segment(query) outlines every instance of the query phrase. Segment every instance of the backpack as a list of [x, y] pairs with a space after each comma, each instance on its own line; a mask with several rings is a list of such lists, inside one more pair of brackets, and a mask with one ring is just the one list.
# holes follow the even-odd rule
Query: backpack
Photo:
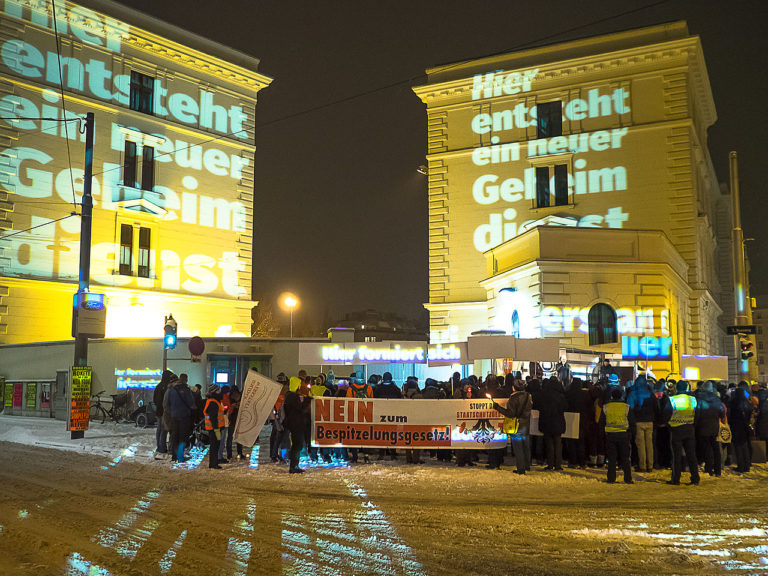
[[354, 390], [355, 396], [357, 398], [368, 398], [369, 396], [368, 391], [369, 385], [365, 385], [359, 388], [355, 386], [351, 386]]

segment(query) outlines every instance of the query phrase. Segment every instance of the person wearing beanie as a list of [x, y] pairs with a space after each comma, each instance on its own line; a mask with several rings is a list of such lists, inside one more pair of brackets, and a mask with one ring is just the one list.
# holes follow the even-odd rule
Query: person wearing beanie
[[168, 453], [168, 437], [169, 431], [163, 424], [163, 404], [169, 383], [173, 380], [177, 379], [175, 374], [169, 370], [165, 370], [162, 374], [161, 379], [153, 391], [153, 399], [155, 414], [157, 418], [155, 459], [159, 459], [166, 458]]
[[221, 402], [222, 394], [219, 385], [215, 383], [210, 383], [207, 389], [206, 402], [204, 408], [205, 428], [208, 432], [210, 441], [209, 452], [209, 468], [214, 469], [220, 469], [218, 457], [220, 443], [222, 436], [221, 430], [225, 425], [225, 413], [224, 408]]
[[690, 474], [692, 485], [698, 485], [700, 481], [697, 458], [695, 448], [695, 426], [697, 415], [697, 399], [689, 394], [689, 386], [687, 380], [681, 380], [675, 383], [675, 389], [677, 393], [669, 397], [669, 401], [664, 408], [664, 417], [670, 429], [670, 434], [672, 450], [672, 477], [668, 484], [679, 485], [682, 471], [682, 460], [684, 451]]
[[290, 455], [290, 464], [289, 473], [292, 474], [305, 472], [299, 466], [299, 461], [300, 453], [304, 445], [306, 415], [310, 412], [311, 404], [308, 398], [308, 387], [301, 382], [295, 390], [290, 390], [286, 393], [283, 408], [285, 415], [285, 426], [289, 433], [291, 442]]

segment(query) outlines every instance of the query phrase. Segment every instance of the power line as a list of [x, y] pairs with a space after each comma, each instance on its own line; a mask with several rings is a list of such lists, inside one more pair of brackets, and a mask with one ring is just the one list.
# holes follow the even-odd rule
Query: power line
[[79, 216], [79, 214], [73, 212], [67, 215], [57, 219], [52, 220], [33, 226], [29, 228], [17, 231], [8, 235], [0, 236], [0, 241], [5, 240], [12, 237], [20, 234], [25, 233], [40, 227], [44, 226], [75, 216]]
[[24, 121], [31, 120], [44, 121], [67, 122], [79, 122], [84, 119], [80, 117], [74, 118], [65, 119], [59, 118], [37, 117], [25, 117], [16, 116], [12, 117], [0, 117], [0, 120], [15, 121]]
[[[63, 70], [61, 62], [61, 48], [56, 15], [57, 9], [56, 10], [55, 0], [51, 0], [51, 9], [53, 16], [53, 20], [57, 54], [60, 93], [61, 97], [61, 104], [64, 120], [67, 116], [65, 104], [65, 98], [63, 86]], [[72, 171], [72, 166], [70, 146], [68, 132], [68, 123], [64, 121], [64, 128], [71, 186], [73, 197], [73, 205], [76, 209], [76, 198], [74, 186], [74, 179]]]
[[[480, 58], [492, 57], [503, 54], [542, 42], [553, 38], [625, 16], [667, 3], [671, 0], [660, 0], [655, 2], [617, 14], [576, 26], [542, 37], [516, 45], [494, 53], [484, 55]], [[329, 107], [408, 83], [424, 78], [426, 73], [406, 79], [343, 98], [259, 124], [255, 127], [260, 128]], [[444, 72], [464, 65], [472, 59], [440, 67], [436, 72]]]

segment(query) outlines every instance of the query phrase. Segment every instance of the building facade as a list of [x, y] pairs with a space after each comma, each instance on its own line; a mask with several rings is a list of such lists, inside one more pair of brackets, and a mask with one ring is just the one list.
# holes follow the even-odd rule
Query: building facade
[[54, 4], [38, 0], [6, 0], [0, 13], [0, 237], [0, 345], [61, 340], [71, 338], [72, 304], [78, 281], [80, 220], [84, 159], [83, 118], [88, 111], [96, 114], [92, 189], [94, 200], [91, 254], [91, 291], [107, 295], [107, 338], [163, 336], [163, 316], [171, 312], [179, 322], [179, 336], [250, 336], [254, 167], [254, 118], [257, 93], [272, 80], [257, 72], [258, 60], [106, 0], [59, 1]]
[[679, 354], [725, 354], [733, 345], [723, 329], [732, 319], [729, 196], [720, 189], [707, 148], [707, 130], [717, 119], [700, 40], [689, 34], [685, 23], [677, 22], [428, 69], [429, 83], [414, 90], [426, 105], [428, 120], [429, 238], [429, 303], [431, 341], [461, 342], [475, 330], [497, 329], [523, 337], [558, 337], [566, 347], [615, 353], [621, 350], [622, 336], [671, 338], [671, 357], [660, 372], [679, 372]]

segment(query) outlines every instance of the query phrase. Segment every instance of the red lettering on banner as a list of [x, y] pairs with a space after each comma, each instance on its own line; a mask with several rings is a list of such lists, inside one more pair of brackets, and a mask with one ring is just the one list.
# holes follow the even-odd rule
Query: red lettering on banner
[[315, 421], [330, 421], [331, 402], [329, 399], [315, 398]]
[[343, 421], [345, 413], [344, 412], [344, 408], [345, 400], [333, 400], [333, 421]]
[[373, 402], [368, 401], [368, 402], [357, 402], [358, 412], [357, 422], [373, 422]]

